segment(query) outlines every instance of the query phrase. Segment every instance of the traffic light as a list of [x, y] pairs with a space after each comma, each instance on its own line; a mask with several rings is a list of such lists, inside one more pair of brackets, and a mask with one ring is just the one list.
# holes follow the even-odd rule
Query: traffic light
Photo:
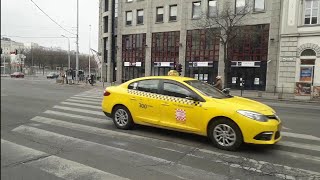
[[182, 66], [183, 65], [179, 64], [177, 66], [177, 70], [180, 74], [182, 71]]
[[15, 53], [16, 56], [18, 54], [18, 50], [16, 48]]

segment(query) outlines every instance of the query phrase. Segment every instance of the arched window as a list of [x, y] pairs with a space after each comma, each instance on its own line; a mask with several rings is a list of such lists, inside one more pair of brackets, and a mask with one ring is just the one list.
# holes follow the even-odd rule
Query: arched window
[[304, 50], [301, 54], [301, 56], [316, 56], [316, 52], [313, 50], [311, 49], [308, 49]]

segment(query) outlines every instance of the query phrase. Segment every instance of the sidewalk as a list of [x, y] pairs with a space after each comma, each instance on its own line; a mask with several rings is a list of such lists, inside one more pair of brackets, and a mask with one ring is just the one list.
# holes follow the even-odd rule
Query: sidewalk
[[[248, 90], [244, 90], [242, 93], [242, 97], [258, 100], [264, 100], [283, 101], [299, 102], [310, 103], [319, 103], [320, 105], [320, 98], [316, 99], [308, 100], [302, 100], [296, 99], [294, 98], [294, 94], [290, 93], [284, 93], [281, 97], [281, 93], [279, 96], [279, 93], [273, 93], [261, 91]], [[74, 84], [70, 84], [70, 87], [72, 85], [83, 87], [90, 87], [99, 88], [103, 89], [109, 86], [115, 85], [119, 85], [116, 83], [117, 84], [113, 84], [105, 82], [96, 81], [96, 82], [92, 87], [91, 84], [85, 82], [81, 82]], [[236, 96], [241, 96], [241, 91], [239, 90], [230, 90], [230, 94]], [[69, 84], [64, 83], [64, 85], [69, 85]]]
[[[262, 91], [248, 90], [244, 90], [242, 93], [242, 97], [254, 99], [259, 100], [265, 100], [284, 101], [300, 102], [313, 103], [319, 103], [320, 105], [320, 98], [316, 98], [309, 100], [305, 100], [295, 99], [295, 97], [293, 93], [283, 93], [281, 96], [281, 93], [274, 93]], [[230, 94], [236, 96], [241, 96], [241, 90], [230, 90]]]

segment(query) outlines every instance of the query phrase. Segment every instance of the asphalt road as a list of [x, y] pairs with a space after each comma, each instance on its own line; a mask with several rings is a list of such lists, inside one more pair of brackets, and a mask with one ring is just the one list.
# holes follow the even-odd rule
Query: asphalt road
[[1, 179], [115, 179], [245, 179], [320, 179], [320, 104], [304, 104], [285, 102], [265, 102], [274, 108], [284, 123], [283, 138], [278, 144], [271, 146], [244, 145], [238, 152], [230, 152], [219, 150], [212, 146], [208, 139], [204, 137], [154, 128], [139, 126], [130, 131], [122, 131], [115, 128], [111, 120], [105, 117], [100, 108], [102, 89], [88, 86], [64, 85], [56, 84], [54, 80], [31, 78], [19, 79], [1, 78]]

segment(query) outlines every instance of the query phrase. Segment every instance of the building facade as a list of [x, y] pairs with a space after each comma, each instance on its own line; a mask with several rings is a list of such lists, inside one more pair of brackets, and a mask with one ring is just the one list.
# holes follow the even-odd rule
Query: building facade
[[279, 91], [291, 93], [296, 93], [297, 98], [308, 98], [312, 95], [312, 91], [320, 91], [320, 0], [283, 0], [283, 6], [281, 22], [280, 46], [279, 63], [279, 76], [278, 81]]
[[[223, 75], [224, 70], [223, 49], [219, 38], [211, 35], [209, 36], [203, 28], [196, 25], [200, 17], [213, 15], [216, 10], [222, 10], [226, 2], [230, 2], [235, 12], [246, 4], [250, 4], [250, 13], [243, 19], [244, 37], [239, 42], [228, 45], [228, 58], [231, 62], [231, 73], [228, 78], [228, 87], [240, 88], [240, 79], [245, 81], [245, 89], [267, 90], [272, 92], [277, 86], [277, 71], [279, 52], [279, 36], [281, 4], [281, 0], [231, 0], [227, 1], [209, 0], [172, 0], [168, 1], [152, 0], [100, 0], [99, 50], [104, 58], [106, 70], [104, 78], [109, 82], [123, 82], [133, 78], [154, 75], [164, 75], [177, 64], [182, 64], [182, 75], [195, 78], [213, 84], [217, 75]], [[251, 31], [257, 34], [254, 38], [250, 35]]]

